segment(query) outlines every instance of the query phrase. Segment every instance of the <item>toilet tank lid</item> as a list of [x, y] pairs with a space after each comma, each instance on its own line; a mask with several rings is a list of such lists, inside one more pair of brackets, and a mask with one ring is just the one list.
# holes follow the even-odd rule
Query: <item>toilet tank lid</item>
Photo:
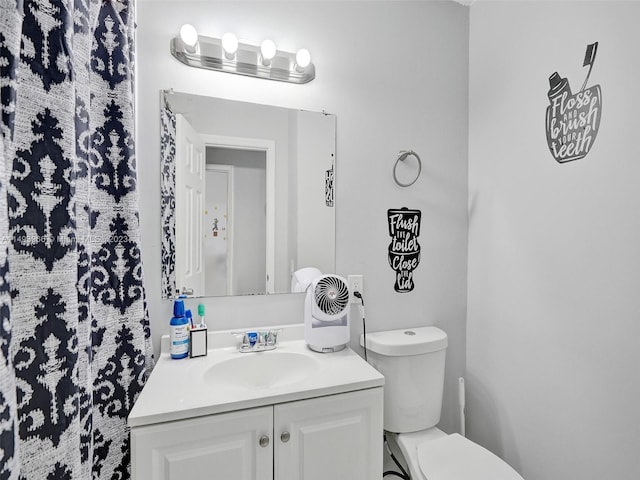
[[[437, 327], [427, 326], [428, 327], [407, 328], [389, 331], [374, 332], [366, 334], [367, 345], [367, 349], [381, 355], [390, 356], [401, 356], [416, 355], [434, 352], [445, 349], [448, 345], [446, 333]], [[364, 335], [360, 336], [360, 345], [364, 347]]]

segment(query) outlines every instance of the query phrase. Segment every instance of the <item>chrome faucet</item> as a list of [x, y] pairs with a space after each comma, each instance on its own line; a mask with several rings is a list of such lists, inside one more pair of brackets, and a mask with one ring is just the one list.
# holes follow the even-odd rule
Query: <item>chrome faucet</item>
[[234, 335], [241, 339], [238, 348], [239, 351], [243, 353], [273, 350], [277, 347], [278, 341], [278, 335], [283, 329], [271, 329], [264, 331], [255, 331], [233, 332]]

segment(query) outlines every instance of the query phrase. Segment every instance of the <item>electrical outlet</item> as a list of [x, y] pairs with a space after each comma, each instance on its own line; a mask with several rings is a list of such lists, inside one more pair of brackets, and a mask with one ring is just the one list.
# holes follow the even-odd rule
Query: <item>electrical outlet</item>
[[350, 295], [350, 303], [360, 303], [361, 300], [354, 296], [353, 292], [357, 291], [364, 295], [363, 286], [363, 275], [348, 275], [348, 283]]

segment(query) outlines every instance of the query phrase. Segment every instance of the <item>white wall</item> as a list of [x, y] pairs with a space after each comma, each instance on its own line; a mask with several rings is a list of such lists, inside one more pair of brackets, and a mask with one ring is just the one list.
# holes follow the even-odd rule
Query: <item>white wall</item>
[[[139, 2], [138, 6], [137, 68], [138, 166], [140, 175], [142, 244], [151, 325], [156, 348], [171, 316], [170, 302], [160, 300], [159, 121], [159, 89], [164, 89], [316, 111], [324, 110], [337, 115], [337, 206], [336, 263], [338, 275], [363, 274], [368, 331], [437, 324], [450, 334], [443, 428], [450, 431], [456, 430], [455, 379], [463, 374], [465, 362], [467, 211], [468, 9], [450, 1], [418, 2]], [[205, 34], [219, 36], [227, 30], [256, 43], [269, 36], [283, 49], [309, 48], [318, 72], [315, 80], [305, 85], [293, 85], [190, 68], [177, 62], [169, 53], [169, 39], [188, 21]], [[237, 328], [243, 326], [302, 321], [303, 295], [277, 295], [209, 299], [205, 301], [209, 328]], [[387, 209], [405, 207], [422, 209], [421, 262], [415, 273], [415, 291], [400, 295], [393, 290], [394, 274], [388, 264]], [[424, 164], [422, 176], [413, 187], [404, 189], [394, 185], [391, 170], [399, 150], [412, 149], [420, 153]], [[362, 326], [353, 308], [352, 343], [355, 347]]]
[[297, 137], [295, 158], [298, 159], [295, 203], [297, 216], [296, 227], [296, 268], [309, 267], [317, 267], [321, 272], [332, 273], [335, 269], [335, 243], [327, 243], [327, 225], [335, 225], [335, 206], [327, 206], [325, 195], [325, 172], [334, 166], [335, 154], [335, 117], [324, 116], [304, 111], [298, 111], [295, 116]]
[[[639, 98], [640, 64], [638, 60], [640, 4], [629, 2], [503, 2], [479, 2], [471, 6], [470, 64], [469, 252], [467, 352], [468, 428], [470, 436], [506, 458], [528, 480], [637, 480], [640, 476], [640, 347], [640, 294], [640, 189]], [[568, 78], [575, 93], [580, 87], [588, 69], [582, 67], [586, 46], [596, 41], [600, 43], [589, 85], [602, 85], [602, 119], [599, 133], [589, 154], [583, 160], [558, 165], [549, 152], [545, 136], [548, 78], [555, 71]]]

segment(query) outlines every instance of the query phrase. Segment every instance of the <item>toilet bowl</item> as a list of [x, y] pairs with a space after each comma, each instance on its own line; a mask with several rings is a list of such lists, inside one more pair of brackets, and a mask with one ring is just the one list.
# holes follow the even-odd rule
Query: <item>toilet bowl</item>
[[[521, 476], [505, 462], [488, 450], [458, 434], [447, 434], [435, 427], [440, 420], [444, 380], [444, 364], [447, 341], [446, 333], [436, 327], [415, 328], [369, 333], [366, 339], [369, 362], [385, 376], [384, 399], [384, 427], [393, 441], [397, 444], [408, 467], [412, 480], [523, 480]], [[360, 336], [360, 344], [364, 347], [364, 337]]]
[[403, 434], [391, 434], [399, 447], [406, 462], [412, 480], [524, 480], [517, 472], [505, 462], [488, 450], [456, 433], [449, 435], [436, 428], [432, 428], [425, 431]]

